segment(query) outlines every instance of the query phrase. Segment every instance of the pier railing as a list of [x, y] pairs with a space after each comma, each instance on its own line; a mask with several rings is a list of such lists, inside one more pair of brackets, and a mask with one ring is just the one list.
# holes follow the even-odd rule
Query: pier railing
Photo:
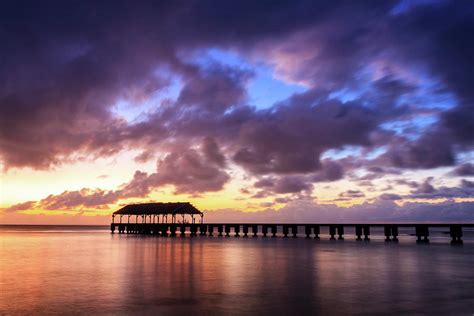
[[219, 236], [233, 236], [237, 237], [241, 236], [246, 237], [251, 236], [276, 237], [278, 232], [284, 237], [297, 237], [298, 229], [302, 230], [307, 238], [314, 238], [319, 239], [321, 232], [321, 228], [326, 228], [331, 240], [342, 240], [347, 233], [353, 232], [357, 240], [370, 240], [371, 228], [383, 228], [383, 232], [386, 241], [398, 241], [399, 232], [399, 228], [408, 228], [413, 230], [417, 242], [424, 243], [429, 242], [430, 228], [444, 228], [448, 229], [452, 244], [462, 244], [463, 228], [474, 227], [474, 224], [451, 223], [435, 223], [431, 224], [421, 223], [417, 223], [385, 224], [381, 223], [371, 224], [332, 224], [328, 223], [316, 224], [279, 224], [257, 223], [208, 223], [204, 224], [188, 223], [111, 223], [111, 232], [113, 233], [117, 230], [119, 234], [141, 234], [154, 235], [166, 237], [169, 236], [173, 237], [178, 235], [185, 236], [186, 234], [192, 237], [199, 235], [202, 236], [212, 236], [216, 234]]

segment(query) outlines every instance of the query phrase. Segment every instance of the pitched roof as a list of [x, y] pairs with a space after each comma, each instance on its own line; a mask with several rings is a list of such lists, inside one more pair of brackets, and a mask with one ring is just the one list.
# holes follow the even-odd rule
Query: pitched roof
[[175, 203], [151, 203], [131, 204], [127, 205], [116, 211], [112, 214], [119, 215], [150, 215], [173, 214], [204, 214], [194, 207], [191, 203], [187, 202], [177, 202]]

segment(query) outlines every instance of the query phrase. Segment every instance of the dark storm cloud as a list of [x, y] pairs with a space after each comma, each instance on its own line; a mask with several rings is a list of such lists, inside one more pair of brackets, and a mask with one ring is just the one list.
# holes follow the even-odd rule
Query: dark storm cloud
[[211, 163], [213, 163], [220, 167], [224, 167], [226, 163], [226, 159], [224, 155], [221, 153], [220, 149], [214, 139], [210, 138], [211, 137], [206, 137], [203, 141], [202, 147], [202, 151], [205, 158]]
[[273, 188], [274, 192], [278, 194], [293, 193], [297, 193], [303, 191], [308, 191], [308, 192], [312, 189], [312, 185], [306, 181], [302, 178], [297, 176], [285, 176], [277, 180]]
[[465, 163], [461, 165], [460, 165], [453, 170], [451, 174], [453, 175], [460, 176], [474, 176], [474, 164], [470, 163]]
[[267, 113], [263, 113], [254, 119], [246, 122], [241, 128], [239, 135], [237, 151], [233, 157], [234, 161], [252, 173], [261, 174], [273, 172], [277, 173], [312, 172], [321, 168], [320, 155], [326, 150], [347, 145], [358, 145], [365, 146], [370, 145], [370, 133], [377, 129], [377, 114], [355, 102], [345, 103], [332, 99], [322, 99], [320, 95], [308, 97], [309, 92], [304, 95], [295, 96]]
[[257, 198], [261, 198], [266, 197], [268, 193], [279, 194], [298, 193], [303, 192], [311, 192], [313, 187], [309, 180], [309, 178], [305, 176], [300, 176], [292, 175], [294, 176], [266, 177], [260, 179], [254, 183], [254, 187], [262, 190], [256, 193], [253, 197]]
[[342, 178], [343, 178], [344, 173], [344, 169], [341, 165], [341, 164], [327, 159], [323, 159], [321, 163], [321, 169], [316, 172], [315, 173], [311, 178], [311, 181], [315, 182], [334, 181], [338, 180]]
[[465, 179], [462, 179], [461, 182], [461, 187], [464, 188], [473, 188], [474, 190], [474, 181], [470, 181]]
[[177, 101], [181, 106], [194, 106], [201, 107], [213, 113], [218, 113], [223, 112], [232, 106], [237, 106], [244, 103], [246, 94], [245, 87], [246, 81], [253, 75], [249, 72], [228, 67], [214, 66], [212, 68], [187, 77], [185, 86], [181, 91]]
[[[1, 54], [0, 91], [1, 144], [2, 160], [6, 167], [22, 167], [45, 168], [65, 161], [74, 153], [82, 151], [100, 156], [115, 154], [127, 144], [133, 146], [146, 136], [138, 135], [141, 125], [130, 127], [114, 117], [110, 111], [115, 102], [124, 98], [133, 101], [145, 98], [168, 84], [167, 79], [157, 75], [157, 68], [166, 67], [183, 77], [186, 84], [179, 98], [180, 104], [200, 105], [214, 111], [223, 111], [227, 106], [242, 102], [242, 90], [232, 82], [247, 74], [231, 69], [218, 68], [205, 74], [188, 62], [190, 51], [214, 46], [233, 47], [253, 47], [257, 41], [276, 39], [312, 25], [318, 20], [337, 18], [337, 7], [303, 0], [297, 5], [291, 2], [261, 3], [246, 1], [219, 3], [205, 1], [143, 2], [138, 3], [128, 2], [105, 3], [81, 2], [71, 3], [48, 1], [43, 3], [4, 4], [0, 27]], [[362, 2], [355, 6], [360, 14], [367, 5]], [[348, 11], [353, 5], [343, 5]], [[383, 8], [387, 9], [391, 6], [384, 3]]]
[[387, 152], [377, 159], [381, 162], [380, 163], [399, 168], [428, 169], [444, 166], [451, 166], [455, 164], [455, 152], [452, 140], [446, 133], [442, 133], [438, 131], [427, 132], [414, 141], [407, 139], [398, 140], [389, 144]]
[[[225, 169], [231, 161], [256, 177], [273, 176], [272, 193], [283, 193], [309, 190], [314, 182], [342, 179], [345, 169], [360, 168], [363, 163], [351, 162], [339, 163], [322, 160], [322, 154], [331, 149], [341, 149], [349, 145], [371, 150], [385, 145], [386, 153], [366, 166], [383, 170], [393, 168], [424, 169], [455, 165], [458, 153], [472, 150], [474, 142], [473, 41], [474, 28], [473, 3], [463, 1], [448, 1], [416, 6], [400, 12], [393, 11], [396, 1], [315, 2], [316, 1], [221, 1], [119, 2], [109, 3], [48, 1], [4, 5], [0, 18], [0, 152], [4, 167], [28, 167], [42, 169], [73, 160], [78, 156], [96, 157], [115, 155], [126, 147], [143, 150], [136, 160], [145, 161], [155, 158], [153, 150], [169, 153], [158, 161], [156, 174], [137, 173], [131, 183], [141, 192], [133, 193], [128, 185], [129, 196], [145, 194], [152, 188], [167, 184], [175, 186], [177, 192], [196, 193], [220, 190], [230, 178]], [[217, 64], [203, 65], [194, 60], [199, 53], [210, 48], [230, 49], [249, 59], [263, 60], [274, 66], [278, 75], [294, 82], [304, 82], [308, 88], [306, 92], [295, 95], [266, 110], [260, 110], [249, 104], [247, 89], [253, 74], [251, 70]], [[398, 119], [413, 119], [427, 109], [417, 103], [409, 104], [410, 96], [424, 89], [420, 77], [432, 77], [438, 91], [452, 94], [456, 103], [452, 109], [435, 111], [437, 122], [421, 130], [415, 138], [388, 132], [380, 125]], [[148, 99], [154, 94], [170, 87], [174, 79], [183, 84], [177, 99], [160, 102], [141, 122], [127, 122], [113, 114], [116, 101], [125, 100], [132, 105]], [[345, 89], [365, 91], [349, 101], [342, 101], [333, 95]], [[113, 201], [114, 195], [98, 192], [93, 200]]]

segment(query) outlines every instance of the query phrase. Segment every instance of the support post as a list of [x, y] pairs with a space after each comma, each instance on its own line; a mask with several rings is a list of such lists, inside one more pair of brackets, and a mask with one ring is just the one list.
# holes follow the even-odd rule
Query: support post
[[249, 227], [248, 225], [243, 225], [243, 229], [244, 237], [248, 237], [248, 233]]
[[[429, 242], [428, 235], [429, 237], [429, 230], [427, 225], [416, 225], [415, 229], [415, 233], [417, 237], [417, 242], [420, 243], [420, 242], [427, 243]], [[422, 238], [423, 236], [423, 240]]]
[[363, 239], [361, 238], [362, 232], [362, 225], [356, 225], [355, 228], [355, 233], [357, 237], [356, 239], [357, 241], [361, 241]]
[[298, 229], [297, 225], [293, 225], [291, 226], [292, 230], [293, 238], [297, 238], [297, 235]]
[[363, 227], [364, 237], [364, 241], [370, 241], [369, 234], [370, 236], [370, 226], [368, 225], [364, 225]]
[[277, 227], [277, 225], [272, 225], [271, 227], [272, 237], [276, 237]]
[[234, 237], [240, 237], [239, 232], [240, 234], [240, 225], [236, 225], [234, 226], [234, 230], [235, 234]]
[[317, 239], [320, 239], [319, 235], [320, 233], [320, 226], [318, 225], [314, 225], [316, 226], [313, 226], [315, 237], [313, 238]]
[[452, 239], [451, 242], [451, 244], [463, 244], [462, 238], [463, 234], [462, 231], [462, 226], [460, 225], [454, 225], [450, 226], [450, 235]]
[[221, 224], [222, 225], [218, 225], [218, 236], [221, 237], [223, 236], [223, 225]]
[[176, 226], [173, 222], [170, 226], [170, 235], [171, 237], [175, 237], [176, 235]]
[[344, 236], [344, 225], [338, 225], [337, 230], [338, 228], [338, 236], [339, 234], [338, 240], [342, 240], [344, 239], [343, 234]]
[[335, 240], [336, 228], [336, 226], [335, 225], [331, 225], [330, 224], [329, 229], [330, 240]]
[[390, 241], [390, 236], [391, 234], [390, 235], [391, 228], [390, 230], [390, 225], [384, 225], [384, 229], [385, 241], [388, 242]]
[[396, 225], [392, 225], [391, 229], [392, 237], [392, 241], [397, 242], [398, 242], [398, 226]]

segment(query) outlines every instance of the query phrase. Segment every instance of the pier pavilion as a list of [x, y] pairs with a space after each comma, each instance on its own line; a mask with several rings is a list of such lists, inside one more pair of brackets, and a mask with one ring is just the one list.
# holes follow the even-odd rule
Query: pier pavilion
[[152, 203], [130, 204], [125, 206], [113, 213], [112, 218], [112, 223], [116, 223], [114, 218], [118, 215], [118, 224], [124, 224], [123, 217], [127, 216], [126, 224], [132, 223], [139, 224], [165, 224], [169, 223], [174, 224], [184, 224], [188, 223], [192, 224], [196, 224], [196, 218], [199, 218], [199, 223], [202, 224], [204, 214], [193, 206], [190, 202], [177, 202], [175, 203]]

